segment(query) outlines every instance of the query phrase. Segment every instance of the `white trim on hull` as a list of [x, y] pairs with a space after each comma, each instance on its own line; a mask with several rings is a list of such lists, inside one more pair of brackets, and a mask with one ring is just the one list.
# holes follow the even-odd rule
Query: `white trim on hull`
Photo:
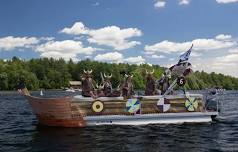
[[87, 116], [83, 118], [86, 122], [88, 126], [101, 125], [137, 125], [156, 124], [171, 124], [190, 123], [195, 123], [210, 122], [212, 121], [211, 116], [215, 116], [218, 115], [218, 112], [188, 112], [184, 113], [168, 113], [152, 114], [134, 115], [130, 116], [124, 115], [107, 115], [101, 116], [103, 115], [97, 116]]

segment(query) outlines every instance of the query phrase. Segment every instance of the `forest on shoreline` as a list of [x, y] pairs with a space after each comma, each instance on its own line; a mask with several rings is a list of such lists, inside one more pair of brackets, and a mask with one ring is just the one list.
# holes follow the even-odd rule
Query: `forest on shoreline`
[[[158, 80], [164, 72], [164, 67], [160, 67], [159, 65], [153, 65], [151, 66], [147, 64], [136, 65], [132, 65], [124, 63], [114, 64], [116, 63], [106, 63], [88, 60], [83, 60], [76, 63], [71, 60], [66, 62], [65, 60], [61, 59], [45, 58], [33, 59], [25, 61], [20, 59], [16, 57], [13, 57], [12, 60], [5, 61], [0, 59], [0, 90], [15, 90], [16, 86], [19, 82], [19, 79], [25, 79], [27, 87], [31, 90], [36, 90], [41, 88], [46, 89], [58, 89], [69, 86], [69, 80], [76, 80], [80, 81], [84, 69], [88, 70], [92, 69], [93, 71], [92, 75], [95, 82], [99, 83], [102, 82], [100, 72], [108, 74], [112, 73], [112, 82], [114, 87], [117, 87], [122, 80], [123, 82], [125, 72], [129, 73], [134, 75], [133, 80], [136, 89], [144, 89], [145, 85], [146, 69], [150, 71], [154, 68], [154, 75]], [[221, 74], [217, 74], [213, 72], [209, 74], [203, 71], [202, 72], [196, 71], [187, 78], [186, 88], [188, 89], [197, 90], [215, 87], [219, 87], [230, 90], [238, 90], [238, 78], [228, 76]]]

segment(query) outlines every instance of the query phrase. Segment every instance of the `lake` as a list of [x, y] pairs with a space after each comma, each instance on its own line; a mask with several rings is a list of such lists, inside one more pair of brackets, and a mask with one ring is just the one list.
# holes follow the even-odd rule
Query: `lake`
[[[159, 125], [129, 126], [99, 126], [80, 128], [70, 128], [46, 127], [38, 125], [30, 107], [26, 100], [16, 92], [0, 92], [0, 151], [19, 152], [43, 152], [47, 151], [56, 152], [101, 151], [146, 151], [150, 152], [159, 151], [182, 151], [186, 152], [205, 151], [238, 151], [238, 91], [225, 91], [224, 98], [221, 114], [217, 120], [211, 123], [199, 124]], [[48, 91], [44, 94], [51, 95], [63, 96], [71, 93], [60, 91]], [[39, 95], [39, 91], [32, 94]]]

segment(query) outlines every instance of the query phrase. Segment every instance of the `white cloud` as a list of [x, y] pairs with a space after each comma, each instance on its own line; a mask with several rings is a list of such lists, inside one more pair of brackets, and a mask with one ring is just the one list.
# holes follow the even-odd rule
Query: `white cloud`
[[124, 62], [127, 62], [133, 64], [140, 64], [145, 63], [145, 59], [141, 56], [136, 56], [138, 57], [131, 57], [124, 59]]
[[238, 71], [236, 70], [238, 66], [238, 54], [229, 54], [227, 55], [218, 57], [212, 60], [213, 59], [209, 59], [212, 61], [207, 61], [207, 63], [211, 62], [211, 63], [207, 68], [207, 70], [214, 71], [228, 75], [232, 75], [233, 76], [238, 77]]
[[222, 34], [218, 35], [215, 37], [217, 40], [229, 40], [233, 37], [231, 35], [227, 35]]
[[46, 43], [40, 45], [35, 49], [39, 52], [40, 52], [42, 57], [47, 57], [60, 58], [64, 58], [64, 59], [68, 60], [71, 59], [69, 58], [76, 59], [77, 54], [82, 54], [89, 55], [93, 53], [93, 52], [97, 50], [97, 48], [89, 47], [83, 47], [83, 45], [81, 41], [65, 40], [63, 41], [50, 41]]
[[[179, 52], [183, 52], [190, 48], [191, 44], [194, 44], [193, 50], [200, 50], [204, 51], [209, 50], [226, 49], [237, 45], [237, 42], [232, 40], [224, 39], [222, 41], [221, 37], [223, 36], [219, 35], [217, 37], [221, 39], [195, 39], [191, 41], [183, 42], [173, 42], [166, 40], [163, 41], [152, 45], [146, 45], [144, 49], [148, 52], [157, 52], [170, 53]], [[226, 37], [228, 36], [223, 35]]]
[[166, 3], [164, 0], [157, 0], [157, 1], [154, 5], [155, 8], [161, 8], [165, 7]]
[[179, 0], [179, 5], [188, 5], [190, 2], [190, 0]]
[[231, 48], [233, 49], [229, 49], [228, 52], [231, 53], [238, 53], [238, 48]]
[[191, 57], [199, 57], [203, 54], [196, 52], [192, 52], [191, 55]]
[[84, 26], [85, 25], [81, 22], [77, 22], [70, 28], [65, 28], [59, 32], [73, 35], [82, 35], [80, 34], [88, 35], [88, 42], [93, 43], [100, 45], [108, 46], [112, 47], [116, 50], [123, 50], [134, 47], [137, 45], [141, 44], [140, 42], [136, 41], [129, 41], [128, 39], [135, 37], [141, 36], [143, 34], [142, 33], [139, 29], [135, 28], [129, 28], [121, 29], [120, 27], [114, 26], [109, 26], [98, 29], [90, 29]]
[[216, 3], [221, 3], [225, 4], [230, 3], [238, 2], [238, 0], [215, 0], [218, 2]]
[[161, 59], [166, 57], [163, 55], [159, 55], [153, 54], [152, 56], [148, 56], [148, 57], [156, 59]]
[[0, 38], [0, 51], [3, 50], [11, 50], [17, 48], [29, 48], [36, 44], [38, 44], [40, 40], [38, 38], [34, 37], [18, 37], [8, 36], [6, 37]]
[[236, 70], [238, 66], [238, 40], [230, 35], [220, 34], [213, 38], [207, 39], [204, 38], [191, 40], [186, 42], [174, 42], [166, 40], [149, 46], [149, 45], [145, 46], [145, 54], [149, 56], [155, 55], [159, 55], [159, 53], [170, 53], [166, 56], [170, 59], [163, 61], [159, 61], [161, 66], [170, 66], [174, 64], [175, 58], [179, 56], [178, 54], [182, 53], [190, 48], [191, 44], [195, 44], [193, 50], [191, 54], [191, 59], [189, 60], [192, 64], [194, 70], [199, 70], [199, 71], [203, 70], [209, 72], [224, 73], [222, 74], [238, 77], [238, 71]]
[[95, 43], [99, 45], [103, 45], [110, 46], [117, 50], [122, 50], [134, 47], [135, 46], [140, 44], [140, 42], [136, 41], [129, 41], [126, 39], [136, 36], [140, 36], [142, 35], [141, 31], [135, 28], [120, 29], [119, 27], [115, 26], [108, 26], [110, 27], [106, 27], [96, 30], [91, 30], [89, 34], [90, 36], [91, 37], [87, 40], [91, 43]]
[[51, 41], [55, 39], [54, 37], [42, 37], [38, 39], [41, 41]]
[[120, 63], [127, 62], [125, 63], [138, 64], [145, 63], [145, 59], [141, 56], [133, 57], [124, 58], [126, 57], [122, 56], [124, 55], [118, 52], [111, 52], [103, 54], [98, 54], [98, 55], [94, 57], [94, 60], [106, 62]]
[[226, 75], [230, 75], [233, 76], [238, 77], [238, 71], [236, 70], [238, 66], [238, 54], [229, 54], [224, 56], [218, 55], [217, 57], [201, 58], [194, 58], [190, 60], [191, 63], [194, 71], [199, 70], [197, 71], [202, 71], [202, 70], [210, 73], [211, 72], [222, 73]]
[[97, 54], [99, 55], [95, 56], [94, 60], [101, 61], [111, 62], [118, 63], [123, 62], [123, 55], [121, 53], [117, 52], [108, 52], [110, 53], [101, 54]]
[[220, 62], [216, 62], [221, 64], [228, 63], [234, 63], [238, 64], [238, 54], [230, 54], [220, 57], [215, 58]]
[[69, 28], [67, 27], [61, 30], [60, 33], [64, 33], [72, 35], [73, 35], [88, 34], [89, 30], [87, 27], [86, 28], [82, 22], [76, 22], [73, 26]]

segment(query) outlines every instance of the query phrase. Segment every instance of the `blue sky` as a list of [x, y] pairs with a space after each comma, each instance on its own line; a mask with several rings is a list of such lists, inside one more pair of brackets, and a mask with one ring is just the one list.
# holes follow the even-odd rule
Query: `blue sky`
[[0, 5], [0, 58], [5, 59], [9, 59], [14, 56], [26, 59], [44, 57], [64, 58], [67, 60], [71, 58], [76, 61], [88, 58], [95, 60], [109, 62], [125, 62], [138, 64], [142, 63], [157, 64], [164, 66], [169, 66], [176, 63], [179, 55], [188, 49], [193, 42], [194, 46], [190, 60], [195, 70], [204, 70], [208, 72], [214, 71], [238, 77], [238, 72], [236, 71], [238, 64], [238, 21], [237, 17], [238, 11], [238, 0], [175, 0], [171, 1], [155, 0], [56, 0], [43, 0], [39, 1], [33, 0], [16, 1], [10, 0], [1, 0]]

